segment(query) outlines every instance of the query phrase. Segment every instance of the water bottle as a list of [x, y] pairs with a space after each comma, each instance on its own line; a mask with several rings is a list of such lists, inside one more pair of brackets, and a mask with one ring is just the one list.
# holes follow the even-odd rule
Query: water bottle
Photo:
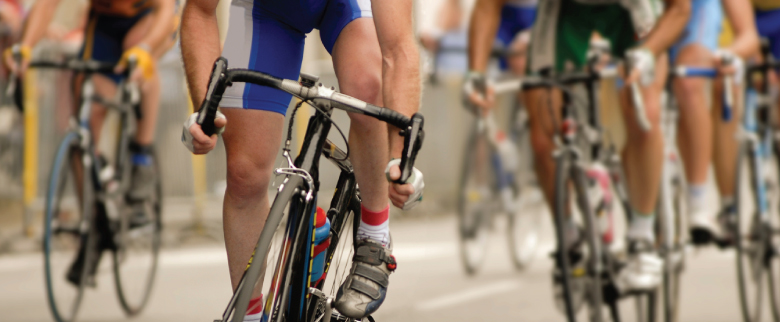
[[614, 238], [613, 228], [612, 207], [612, 193], [610, 189], [610, 178], [608, 170], [601, 163], [595, 163], [585, 172], [589, 179], [588, 196], [589, 204], [594, 210], [596, 217], [599, 231], [602, 236], [603, 241], [608, 244], [612, 242]]
[[325, 279], [324, 268], [325, 270], [325, 261], [328, 247], [330, 246], [330, 223], [323, 208], [317, 207], [315, 216], [314, 217], [314, 240], [312, 256], [313, 256], [310, 279], [312, 287], [316, 287], [319, 283]]
[[496, 150], [499, 156], [502, 169], [504, 173], [514, 173], [519, 165], [517, 146], [507, 137], [506, 133], [498, 129], [492, 112], [490, 112], [484, 119], [488, 139]]

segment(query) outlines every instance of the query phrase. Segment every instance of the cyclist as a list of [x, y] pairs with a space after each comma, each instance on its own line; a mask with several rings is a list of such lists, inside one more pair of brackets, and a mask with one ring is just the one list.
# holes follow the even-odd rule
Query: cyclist
[[[533, 74], [547, 70], [564, 71], [584, 66], [589, 44], [594, 32], [611, 41], [612, 55], [626, 58], [631, 65], [621, 97], [628, 141], [623, 152], [624, 169], [627, 175], [632, 214], [627, 234], [630, 252], [628, 265], [621, 270], [617, 282], [621, 291], [650, 290], [659, 284], [662, 262], [654, 250], [654, 233], [655, 207], [661, 174], [663, 139], [660, 127], [660, 95], [664, 85], [667, 66], [664, 53], [680, 33], [688, 17], [690, 6], [687, 0], [666, 0], [663, 13], [656, 19], [656, 8], [661, 4], [651, 1], [550, 0], [540, 2], [532, 32], [532, 39], [528, 71]], [[550, 107], [547, 103], [550, 96], [545, 88], [526, 92], [526, 106], [529, 113], [536, 172], [549, 205], [554, 195], [554, 168], [553, 151], [555, 147], [551, 130], [556, 122], [551, 118]], [[469, 81], [484, 82], [484, 73], [490, 50], [499, 23], [500, 11], [505, 0], [478, 0], [472, 17], [470, 36], [470, 66]], [[653, 127], [648, 131], [641, 129], [630, 106], [628, 88], [635, 81], [641, 85], [647, 117]], [[574, 222], [570, 221], [566, 228], [569, 244], [563, 246], [571, 251], [580, 243], [581, 233]], [[467, 92], [472, 102], [480, 106], [490, 107], [493, 93], [488, 88], [486, 98], [477, 92]], [[556, 107], [560, 108], [560, 94], [558, 90], [552, 97]]]
[[[97, 93], [105, 97], [113, 97], [117, 83], [124, 78], [120, 73], [125, 67], [130, 56], [137, 58], [138, 69], [133, 78], [141, 81], [143, 119], [139, 120], [137, 133], [131, 145], [133, 169], [133, 181], [127, 197], [137, 200], [145, 199], [153, 193], [154, 171], [151, 160], [150, 147], [153, 142], [160, 92], [159, 78], [156, 72], [154, 50], [163, 45], [168, 45], [174, 19], [175, 0], [123, 0], [119, 1], [99, 0], [92, 0], [90, 4], [89, 20], [86, 27], [85, 38], [80, 55], [84, 60], [93, 60], [118, 64], [117, 73], [104, 74], [92, 76]], [[12, 70], [21, 74], [26, 70], [32, 53], [32, 49], [47, 31], [60, 0], [38, 0], [31, 9], [26, 21], [20, 43], [14, 46], [21, 54], [22, 60], [19, 66], [15, 62], [10, 49], [6, 51], [5, 60]], [[97, 139], [106, 112], [104, 108], [96, 108], [92, 120], [93, 136]]]
[[[720, 226], [716, 223], [715, 216], [706, 209], [706, 185], [710, 159], [714, 154], [714, 167], [721, 199], [721, 215], [734, 213], [735, 174], [738, 144], [735, 135], [740, 118], [739, 105], [734, 107], [735, 112], [729, 121], [722, 119], [723, 85], [722, 79], [714, 81], [711, 111], [713, 120], [708, 113], [707, 79], [689, 77], [674, 79], [673, 90], [679, 104], [680, 116], [678, 144], [685, 168], [688, 184], [687, 200], [689, 209], [691, 233], [695, 243], [705, 243], [715, 239], [725, 243]], [[754, 55], [758, 49], [758, 36], [750, 3], [746, 1], [736, 0], [693, 0], [691, 18], [686, 26], [682, 36], [670, 50], [671, 61], [677, 65], [704, 67], [717, 67], [721, 74], [733, 76], [735, 87], [733, 91], [735, 95], [734, 102], [741, 102], [737, 85], [743, 81], [744, 74], [735, 74], [735, 68], [742, 68], [744, 60]], [[724, 10], [734, 32], [733, 42], [726, 47], [718, 48], [718, 39], [722, 24]], [[716, 138], [717, 145], [713, 145], [713, 133]]]
[[[288, 79], [298, 79], [306, 34], [315, 28], [319, 29], [322, 43], [331, 54], [340, 90], [347, 95], [409, 115], [417, 111], [420, 97], [419, 60], [412, 27], [412, 0], [338, 0], [282, 1], [234, 0], [231, 5], [230, 19], [226, 41], [221, 52], [231, 67], [254, 69]], [[231, 281], [234, 290], [240, 280], [269, 212], [267, 189], [282, 135], [284, 116], [292, 96], [278, 90], [247, 84], [234, 84], [223, 95], [221, 112], [225, 114], [214, 123], [222, 128], [230, 121], [223, 134], [227, 158], [227, 186], [223, 209], [224, 231]], [[362, 318], [376, 311], [384, 300], [388, 284], [381, 285], [374, 281], [385, 280], [391, 272], [385, 265], [391, 259], [392, 244], [389, 232], [389, 214], [388, 195], [396, 207], [409, 209], [421, 200], [422, 180], [416, 180], [417, 185], [388, 183], [386, 178], [400, 178], [398, 163], [390, 158], [398, 158], [403, 148], [403, 142], [396, 129], [389, 128], [384, 123], [362, 115], [350, 114], [351, 122], [349, 137], [351, 156], [362, 197], [362, 216], [356, 235], [356, 253], [369, 253], [376, 258], [354, 257], [351, 273], [339, 290], [335, 305], [341, 313], [351, 318]], [[192, 100], [198, 107], [204, 98], [212, 65], [221, 54], [215, 11], [218, 0], [189, 0], [184, 7], [181, 38], [183, 58]], [[184, 126], [183, 142], [195, 153], [203, 155], [215, 147], [217, 136], [206, 137], [192, 114]], [[244, 321], [259, 321], [262, 314], [262, 294], [255, 294]], [[415, 176], [422, 179], [422, 174], [415, 169]], [[369, 259], [381, 264], [371, 266]]]
[[[104, 97], [113, 97], [118, 83], [124, 78], [120, 73], [126, 66], [129, 57], [134, 56], [137, 60], [137, 73], [130, 77], [141, 82], [143, 118], [139, 120], [136, 134], [130, 146], [133, 169], [132, 182], [127, 196], [130, 201], [145, 200], [154, 194], [154, 181], [156, 174], [153, 165], [150, 147], [153, 142], [160, 92], [159, 78], [156, 72], [154, 50], [167, 45], [172, 31], [175, 4], [174, 0], [92, 0], [90, 4], [89, 21], [86, 27], [85, 38], [80, 55], [84, 60], [93, 60], [117, 64], [116, 73], [93, 75], [93, 81], [97, 93]], [[32, 7], [26, 20], [20, 42], [5, 52], [5, 62], [16, 74], [23, 75], [31, 59], [32, 49], [46, 33], [60, 0], [38, 0]], [[97, 142], [106, 111], [104, 107], [96, 106], [91, 119], [92, 136]], [[80, 268], [83, 263], [83, 252], [79, 252], [77, 259], [68, 274], [68, 280], [79, 285]], [[14, 49], [21, 54], [21, 61], [18, 66], [12, 54]], [[97, 266], [97, 260], [90, 264]], [[104, 240], [103, 247], [107, 247]]]

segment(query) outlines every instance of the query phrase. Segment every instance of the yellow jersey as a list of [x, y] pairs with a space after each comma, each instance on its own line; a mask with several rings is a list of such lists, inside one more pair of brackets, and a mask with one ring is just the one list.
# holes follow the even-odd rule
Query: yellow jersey
[[768, 11], [778, 9], [780, 9], [780, 0], [751, 0], [752, 3], [754, 7], [758, 10], [764, 11]]

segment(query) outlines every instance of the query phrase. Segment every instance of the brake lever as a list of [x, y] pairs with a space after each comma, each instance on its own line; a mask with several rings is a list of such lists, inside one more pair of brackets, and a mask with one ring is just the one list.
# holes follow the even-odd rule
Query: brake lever
[[227, 77], [226, 73], [228, 66], [227, 60], [223, 57], [219, 57], [215, 62], [212, 71], [206, 95], [199, 110], [196, 122], [200, 125], [203, 132], [209, 137], [217, 132], [214, 122], [216, 116], [218, 105], [227, 86]]
[[411, 119], [410, 126], [400, 133], [404, 136], [404, 146], [400, 164], [401, 176], [399, 179], [394, 181], [395, 183], [404, 184], [409, 178], [412, 175], [415, 161], [424, 139], [424, 129], [423, 131], [424, 119], [420, 113], [415, 113]]

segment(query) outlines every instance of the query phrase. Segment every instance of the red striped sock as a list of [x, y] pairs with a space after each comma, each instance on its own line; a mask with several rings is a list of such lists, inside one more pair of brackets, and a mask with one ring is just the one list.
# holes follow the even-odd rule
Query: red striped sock
[[371, 239], [381, 243], [386, 247], [389, 243], [389, 205], [382, 210], [376, 212], [368, 209], [361, 205], [361, 221], [357, 233], [358, 239]]
[[257, 314], [262, 312], [263, 308], [263, 306], [262, 295], [258, 297], [251, 299], [249, 302], [248, 308], [246, 314], [249, 315]]

